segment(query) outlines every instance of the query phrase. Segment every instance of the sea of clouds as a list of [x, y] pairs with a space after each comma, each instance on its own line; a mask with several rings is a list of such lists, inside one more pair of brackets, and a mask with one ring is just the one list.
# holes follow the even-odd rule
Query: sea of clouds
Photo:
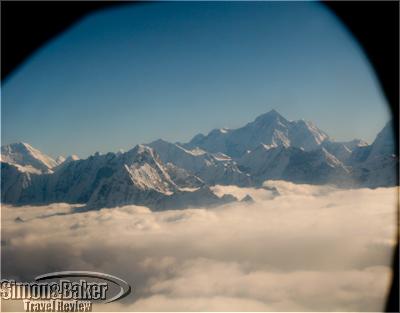
[[[215, 185], [214, 192], [218, 194], [231, 193], [240, 199], [249, 194], [254, 199], [253, 203], [234, 203], [214, 208], [203, 208], [154, 212], [145, 207], [129, 206], [78, 213], [74, 213], [76, 206], [65, 204], [15, 207], [2, 205], [2, 278], [30, 281], [37, 275], [60, 270], [91, 270], [116, 275], [130, 283], [133, 288], [132, 294], [120, 302], [95, 306], [94, 310], [115, 311], [356, 311], [382, 311], [391, 276], [390, 263], [395, 242], [396, 212], [396, 188], [342, 190], [327, 186], [300, 185], [281, 181], [268, 181], [265, 185], [278, 188], [280, 195], [275, 197], [269, 190]], [[22, 310], [22, 304], [3, 301], [3, 310]]]

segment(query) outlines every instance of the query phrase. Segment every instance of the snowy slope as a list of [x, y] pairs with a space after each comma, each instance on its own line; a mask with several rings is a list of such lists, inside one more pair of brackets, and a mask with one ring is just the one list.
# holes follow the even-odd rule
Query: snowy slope
[[[114, 167], [110, 166], [109, 175], [100, 181], [91, 196], [87, 204], [88, 208], [114, 207], [129, 204], [144, 205], [154, 210], [173, 209], [180, 209], [192, 206], [215, 205], [236, 200], [228, 197], [218, 197], [206, 186], [201, 184], [200, 180], [184, 171], [180, 171], [181, 176], [175, 183], [169, 174], [170, 172], [176, 175], [177, 167], [171, 169], [171, 166], [166, 166], [152, 148], [144, 145], [139, 145], [127, 152], [118, 156]], [[188, 190], [187, 186], [196, 187], [192, 189]]]
[[203, 180], [196, 176], [191, 174], [187, 171], [184, 169], [177, 166], [172, 163], [166, 163], [165, 167], [169, 175], [174, 182], [179, 186], [180, 190], [188, 190], [200, 188], [200, 187], [205, 186], [205, 182]]
[[265, 180], [280, 179], [302, 183], [318, 184], [333, 183], [341, 185], [350, 179], [350, 172], [339, 160], [323, 148], [311, 151], [306, 151], [302, 149], [294, 147], [287, 147], [275, 145], [269, 146], [262, 144], [254, 150], [243, 156], [238, 162], [241, 168], [249, 173], [252, 177], [254, 181], [261, 185]]
[[183, 146], [192, 150], [192, 148], [199, 147], [210, 152], [221, 152], [235, 158], [241, 157], [246, 151], [256, 149], [260, 144], [273, 145], [277, 145], [287, 147], [291, 146], [305, 149], [306, 150], [312, 150], [318, 148], [323, 141], [328, 139], [328, 135], [319, 129], [312, 123], [301, 120], [297, 121], [289, 121], [282, 116], [277, 111], [273, 110], [269, 112], [259, 116], [255, 120], [240, 128], [232, 130], [222, 129], [217, 129], [210, 132], [207, 136], [201, 135], [197, 135], [188, 143]]
[[320, 145], [323, 147], [330, 153], [336, 157], [339, 160], [345, 164], [351, 163], [351, 159], [355, 157], [354, 151], [358, 150], [359, 148], [368, 147], [367, 142], [359, 139], [355, 139], [347, 142], [337, 142], [333, 140], [326, 140]]
[[37, 204], [57, 202], [78, 203], [86, 203], [88, 208], [92, 209], [106, 207], [111, 207], [129, 204], [144, 205], [156, 210], [164, 208], [172, 208], [175, 204], [177, 209], [193, 205], [204, 205], [219, 204], [235, 200], [228, 197], [216, 197], [200, 179], [173, 165], [165, 165], [152, 148], [144, 145], [139, 145], [125, 153], [95, 154], [84, 160], [72, 160], [55, 168], [55, 173], [37, 174], [19, 170], [19, 166], [2, 162], [2, 202], [18, 204]]
[[143, 196], [140, 192], [146, 193], [167, 194], [174, 192], [178, 188], [175, 183], [171, 180], [167, 171], [163, 166], [161, 162], [152, 149], [142, 145], [138, 145], [129, 151], [121, 154], [109, 153], [104, 155], [98, 154], [92, 155], [88, 159], [82, 160], [72, 161], [57, 169], [55, 173], [49, 177], [47, 189], [48, 191], [47, 200], [57, 202], [62, 201], [82, 203], [90, 202], [92, 206], [102, 203], [111, 202], [116, 203], [120, 201], [123, 203], [133, 202]]
[[164, 163], [172, 163], [177, 166], [184, 169], [190, 173], [198, 177], [208, 184], [213, 185], [217, 184], [230, 185], [247, 186], [251, 185], [251, 180], [249, 176], [239, 170], [235, 161], [234, 161], [228, 156], [221, 153], [212, 154], [200, 149], [189, 150], [182, 147], [177, 144], [170, 143], [160, 139], [149, 144], [160, 156]]
[[1, 146], [1, 161], [5, 162], [10, 164], [19, 165], [21, 170], [24, 170], [33, 173], [42, 173], [51, 172], [51, 169], [57, 165], [57, 162], [50, 157], [29, 145], [29, 144], [20, 142], [8, 145]]
[[1, 199], [2, 203], [35, 203], [39, 194], [40, 194], [43, 186], [44, 175], [36, 174], [26, 170], [24, 167], [17, 165], [11, 163], [1, 162]]

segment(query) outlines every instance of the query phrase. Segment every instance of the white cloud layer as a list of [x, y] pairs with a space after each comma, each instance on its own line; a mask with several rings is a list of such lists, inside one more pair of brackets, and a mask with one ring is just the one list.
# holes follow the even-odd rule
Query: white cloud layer
[[[255, 203], [235, 203], [211, 209], [190, 209], [177, 211], [153, 212], [144, 207], [130, 206], [71, 214], [73, 207], [64, 203], [40, 207], [26, 206], [22, 207], [2, 206], [2, 255], [3, 277], [29, 281], [37, 275], [60, 270], [93, 270], [116, 275], [128, 281], [135, 291], [121, 302], [94, 307], [101, 310], [153, 311], [382, 311], [390, 276], [390, 263], [395, 237], [395, 214], [396, 188], [341, 190], [326, 186], [300, 185], [279, 181], [265, 183], [278, 188], [280, 196], [273, 198], [268, 190], [221, 186], [214, 187], [217, 193], [231, 193], [240, 198], [250, 193]], [[4, 303], [3, 309], [11, 309], [13, 305]]]

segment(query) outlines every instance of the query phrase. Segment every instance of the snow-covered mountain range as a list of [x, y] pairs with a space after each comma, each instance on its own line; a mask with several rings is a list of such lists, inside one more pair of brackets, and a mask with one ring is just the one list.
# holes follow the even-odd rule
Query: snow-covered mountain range
[[239, 157], [248, 151], [257, 148], [260, 144], [302, 148], [307, 151], [315, 149], [319, 147], [323, 141], [329, 139], [328, 135], [316, 127], [313, 123], [302, 120], [296, 121], [288, 121], [276, 111], [274, 110], [259, 116], [255, 120], [240, 128], [232, 130], [224, 128], [222, 129], [215, 129], [205, 136], [201, 134], [197, 135], [188, 143], [183, 146], [190, 148], [199, 147], [210, 152], [221, 152], [234, 157]]
[[145, 205], [155, 210], [195, 206], [214, 205], [239, 200], [230, 195], [218, 196], [209, 187], [217, 184], [261, 187], [264, 181], [273, 179], [286, 180], [299, 183], [320, 184], [333, 184], [343, 187], [369, 187], [392, 186], [396, 184], [396, 167], [399, 159], [395, 154], [391, 123], [387, 124], [371, 145], [359, 139], [346, 142], [336, 142], [312, 123], [303, 120], [289, 121], [273, 110], [260, 116], [243, 127], [236, 129], [216, 129], [206, 135], [198, 134], [188, 143], [171, 143], [160, 139], [147, 145], [139, 145], [126, 152], [101, 154], [97, 153], [83, 160], [74, 155], [66, 158], [60, 157], [55, 160], [26, 143], [17, 143], [1, 147], [2, 179], [1, 199], [3, 203], [22, 204], [32, 204], [58, 202], [85, 203], [90, 208], [112, 207], [129, 204]]

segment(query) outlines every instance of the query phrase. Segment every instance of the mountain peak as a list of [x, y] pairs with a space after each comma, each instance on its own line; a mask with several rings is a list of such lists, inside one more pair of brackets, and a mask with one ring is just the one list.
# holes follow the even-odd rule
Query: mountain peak
[[286, 121], [286, 119], [274, 109], [273, 109], [268, 112], [258, 116], [255, 120], [255, 122], [269, 122], [277, 120], [281, 120]]
[[29, 144], [24, 142], [15, 142], [17, 143], [13, 143], [9, 145], [16, 146], [20, 146], [29, 147], [33, 147]]
[[1, 147], [1, 160], [8, 163], [21, 165], [22, 166], [26, 166], [42, 172], [47, 172], [57, 165], [56, 161], [51, 158], [37, 149], [31, 146], [30, 144], [22, 142], [8, 144]]
[[274, 109], [271, 110], [265, 114], [277, 115], [281, 115]]
[[29, 144], [24, 142], [15, 142], [17, 143], [13, 143], [6, 145], [2, 146], [2, 149], [12, 149], [17, 150], [15, 149], [29, 151], [34, 150], [38, 150], [34, 148]]
[[306, 121], [290, 121], [284, 118], [277, 110], [273, 109], [259, 116], [253, 121], [240, 128], [227, 130], [225, 129], [215, 129], [206, 136], [194, 137], [190, 143], [182, 145], [186, 148], [191, 148], [198, 147], [204, 150], [214, 153], [221, 152], [235, 158], [244, 155], [246, 151], [255, 149], [261, 144], [272, 145], [301, 147], [307, 150], [312, 150], [318, 148], [321, 143], [329, 137], [325, 133], [316, 127], [313, 123]]
[[273, 109], [263, 114], [265, 116], [281, 117], [283, 117], [277, 110]]
[[64, 162], [67, 161], [67, 162], [80, 160], [79, 156], [78, 156], [74, 154], [73, 154], [71, 155], [70, 155], [66, 158], [65, 158]]
[[131, 154], [138, 155], [142, 154], [151, 155], [151, 157], [154, 153], [153, 149], [150, 147], [146, 145], [142, 144], [139, 144], [127, 152], [127, 154]]
[[218, 128], [211, 130], [208, 134], [208, 136], [219, 136], [223, 135], [222, 136], [230, 132], [230, 129], [226, 128]]
[[391, 121], [390, 120], [378, 134], [372, 144], [371, 149], [370, 156], [369, 154], [368, 160], [373, 160], [373, 159], [383, 155], [391, 155], [396, 153], [394, 141], [393, 122]]
[[173, 144], [163, 139], [160, 138], [148, 144], [149, 147], [153, 148], [153, 146], [157, 146], [161, 145], [165, 146], [167, 145], [171, 145]]

